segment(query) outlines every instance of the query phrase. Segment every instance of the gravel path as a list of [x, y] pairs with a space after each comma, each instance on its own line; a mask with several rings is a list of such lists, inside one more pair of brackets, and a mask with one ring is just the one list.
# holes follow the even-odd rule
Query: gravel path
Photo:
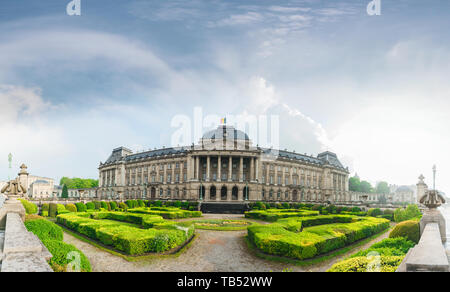
[[[303, 267], [261, 259], [250, 253], [244, 239], [248, 231], [224, 231], [204, 230], [196, 229], [197, 236], [191, 246], [178, 257], [171, 258], [147, 259], [135, 262], [129, 262], [121, 257], [113, 255], [107, 252], [97, 248], [64, 232], [64, 241], [74, 245], [82, 251], [90, 260], [93, 271], [100, 272], [120, 271], [133, 272], [156, 271], [201, 272], [264, 272], [268, 271], [279, 272], [288, 267], [291, 271], [325, 271], [331, 267], [334, 263], [354, 253], [359, 250], [367, 248], [374, 243], [380, 241], [388, 236], [388, 232], [366, 244], [342, 255], [312, 266]], [[204, 219], [243, 219], [242, 215], [215, 215], [205, 214]]]

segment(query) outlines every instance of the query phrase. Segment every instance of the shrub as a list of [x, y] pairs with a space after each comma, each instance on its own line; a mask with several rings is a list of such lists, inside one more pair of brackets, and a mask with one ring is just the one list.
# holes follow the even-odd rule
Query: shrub
[[111, 201], [110, 204], [111, 210], [116, 210], [117, 208], [117, 203], [113, 201]]
[[77, 212], [77, 207], [73, 204], [68, 204], [65, 206], [68, 211], [71, 212]]
[[408, 239], [418, 244], [420, 237], [419, 221], [415, 220], [409, 220], [400, 223], [396, 225], [390, 233], [389, 238], [403, 237]]
[[179, 201], [175, 201], [174, 203], [174, 207], [179, 208], [181, 208], [181, 202]]
[[[103, 244], [112, 246], [117, 249], [131, 255], [143, 254], [149, 252], [159, 252], [166, 251], [181, 245], [193, 235], [194, 231], [194, 225], [188, 221], [183, 223], [163, 220], [160, 216], [141, 214], [134, 214], [119, 212], [98, 212], [90, 214], [71, 214], [61, 215], [57, 217], [57, 221], [65, 226], [91, 238], [98, 240]], [[143, 228], [135, 227], [119, 221], [140, 224]], [[111, 219], [107, 221], [100, 219]], [[88, 217], [93, 216], [93, 219]]]
[[[373, 265], [369, 265], [373, 262], [373, 259], [369, 257], [354, 257], [356, 258], [351, 258], [337, 263], [332, 266], [327, 272], [366, 272], [370, 269], [376, 271], [377, 267], [373, 267]], [[381, 256], [379, 263], [379, 272], [395, 272], [397, 268], [403, 260], [403, 256]]]
[[[69, 265], [78, 255], [80, 260], [80, 271], [85, 272], [91, 272], [91, 266], [89, 261], [85, 255], [78, 249], [74, 246], [57, 240], [47, 240], [42, 242], [47, 248], [52, 255], [52, 257], [49, 263], [53, 270], [59, 272], [67, 271]], [[73, 255], [72, 257], [69, 255]]]
[[43, 213], [44, 212], [48, 213], [47, 214], [48, 217], [49, 205], [48, 203], [44, 203], [41, 208], [41, 212]]
[[78, 252], [73, 256], [79, 256], [80, 262], [80, 270], [84, 272], [90, 272], [91, 268], [90, 264], [86, 256], [82, 252], [72, 245], [62, 242], [63, 238], [63, 229], [54, 223], [44, 219], [27, 219], [25, 223], [27, 230], [34, 233], [43, 243], [52, 255], [49, 263], [53, 270], [59, 272], [63, 272], [67, 270], [67, 266], [74, 259], [70, 257], [70, 252]]
[[110, 207], [108, 203], [104, 201], [99, 202], [101, 203], [101, 208], [105, 209], [106, 210], [110, 210]]
[[366, 256], [371, 252], [375, 252], [383, 256], [405, 256], [409, 249], [415, 246], [415, 243], [403, 237], [398, 237], [394, 238], [386, 238], [379, 242], [374, 244], [369, 248], [365, 250], [358, 252], [351, 257]]
[[50, 217], [56, 217], [57, 213], [57, 204], [53, 203], [50, 203], [49, 206], [49, 213], [48, 213]]
[[51, 239], [52, 240], [58, 240], [62, 241], [63, 239], [63, 232], [62, 228], [55, 224], [45, 219], [36, 219], [32, 220], [26, 220], [25, 225], [27, 229], [28, 230], [32, 232], [42, 241]]
[[101, 207], [101, 203], [98, 201], [93, 201], [94, 205], [96, 210], [99, 210]]
[[77, 211], [78, 212], [86, 212], [87, 209], [85, 204], [80, 202], [76, 203], [75, 204]]
[[143, 200], [139, 199], [137, 201], [137, 207], [145, 207], [145, 204]]
[[351, 210], [351, 212], [359, 212], [362, 210], [358, 207], [353, 207]]
[[24, 199], [19, 199], [25, 209], [27, 215], [28, 214], [37, 214], [38, 210], [37, 206], [35, 204], [28, 201]]
[[87, 210], [94, 210], [95, 208], [95, 204], [92, 202], [87, 202], [86, 205]]
[[248, 227], [248, 239], [259, 249], [266, 253], [301, 259], [307, 259], [348, 245], [356, 241], [370, 236], [388, 228], [389, 226], [389, 221], [380, 218], [368, 217], [364, 218], [358, 217], [339, 215], [331, 215], [329, 216], [318, 216], [298, 218], [292, 218], [280, 219], [276, 223], [265, 225], [253, 225]]
[[367, 216], [378, 217], [376, 216], [382, 215], [382, 213], [381, 209], [377, 208], [371, 208], [373, 209], [369, 209], [367, 213]]
[[122, 202], [119, 203], [119, 208], [125, 211], [128, 209], [128, 205]]
[[409, 204], [406, 209], [401, 208], [397, 208], [394, 212], [394, 221], [396, 222], [400, 222], [413, 219], [416, 218], [420, 218], [421, 214], [416, 204]]

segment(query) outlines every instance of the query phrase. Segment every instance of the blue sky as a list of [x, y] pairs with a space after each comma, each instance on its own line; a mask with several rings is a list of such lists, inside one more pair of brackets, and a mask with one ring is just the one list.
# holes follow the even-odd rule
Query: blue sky
[[450, 188], [444, 178], [450, 174], [448, 125], [450, 56], [449, 51], [449, 1], [404, 1], [382, 0], [381, 16], [368, 16], [365, 9], [370, 0], [327, 1], [312, 0], [284, 1], [155, 1], [81, 0], [81, 16], [66, 16], [67, 0], [3, 0], [0, 7], [0, 133], [3, 137], [0, 152], [0, 176], [7, 179], [7, 153], [13, 152], [15, 172], [22, 161], [27, 163], [31, 173], [58, 179], [62, 176], [97, 177], [98, 162], [106, 160], [113, 148], [124, 145], [134, 150], [139, 150], [170, 145], [170, 138], [175, 129], [169, 124], [175, 115], [193, 116], [194, 106], [201, 106], [204, 115], [280, 115], [280, 147], [314, 155], [328, 149], [336, 152], [344, 164], [362, 177], [372, 181], [383, 180], [398, 184], [414, 184], [421, 173], [431, 182], [431, 165], [438, 164], [438, 184], [444, 191]]

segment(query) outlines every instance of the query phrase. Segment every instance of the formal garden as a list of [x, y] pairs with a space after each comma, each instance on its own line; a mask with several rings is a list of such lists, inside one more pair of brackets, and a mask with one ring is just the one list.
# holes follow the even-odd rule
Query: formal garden
[[[63, 205], [50, 203], [41, 205], [40, 215], [27, 215], [26, 227], [38, 236], [53, 256], [49, 263], [55, 271], [66, 271], [70, 262], [66, 257], [71, 250], [81, 253], [82, 265], [81, 271], [92, 271], [89, 261], [82, 251], [73, 245], [63, 242], [63, 231], [67, 232], [77, 238], [114, 255], [119, 255], [129, 261], [155, 255], [169, 255], [183, 252], [192, 242], [197, 230], [209, 232], [228, 231], [245, 232], [244, 240], [248, 248], [247, 253], [256, 255], [266, 261], [279, 261], [301, 266], [305, 264], [312, 264], [335, 257], [336, 255], [349, 252], [359, 244], [368, 242], [385, 233], [394, 225], [387, 238], [334, 264], [328, 271], [333, 272], [367, 271], [371, 264], [369, 256], [376, 252], [380, 257], [379, 271], [395, 271], [409, 249], [417, 243], [419, 238], [418, 221], [421, 215], [416, 205], [390, 210], [371, 209], [364, 211], [356, 207], [349, 208], [326, 205], [291, 203], [282, 204], [259, 202], [250, 204], [251, 209], [244, 216], [229, 218], [203, 217], [196, 203], [137, 200], [128, 200], [124, 202], [107, 201], [96, 201]], [[22, 199], [27, 214], [37, 214], [38, 210], [35, 204]]]

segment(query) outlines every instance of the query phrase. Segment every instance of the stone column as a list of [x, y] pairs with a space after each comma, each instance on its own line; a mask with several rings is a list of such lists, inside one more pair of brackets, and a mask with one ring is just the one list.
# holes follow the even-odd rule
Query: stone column
[[285, 183], [285, 177], [286, 179], [285, 174], [285, 168], [283, 165], [282, 170], [282, 186], [283, 186], [287, 185]]
[[164, 176], [163, 180], [163, 184], [166, 184], [167, 180], [167, 164], [164, 164], [163, 169]]
[[206, 181], [208, 181], [209, 183], [210, 179], [210, 157], [208, 154], [207, 158], [207, 162], [206, 175]]
[[243, 189], [238, 189], [238, 201], [243, 201]]
[[266, 185], [269, 185], [270, 181], [269, 173], [270, 165], [266, 163], [266, 175], [265, 173], [266, 177]]
[[232, 187], [228, 187], [227, 190], [227, 201], [232, 201]]
[[274, 165], [274, 169], [275, 173], [274, 178], [274, 184], [277, 185], [278, 185], [278, 166], [276, 165]]
[[239, 172], [239, 181], [242, 182], [243, 182], [243, 158], [241, 155], [240, 159]]
[[232, 179], [232, 156], [229, 157], [228, 173], [228, 181], [231, 181]]
[[254, 157], [251, 157], [250, 160], [250, 175], [249, 179], [250, 181], [254, 181], [255, 180], [254, 177]]
[[184, 174], [184, 161], [181, 161], [180, 163], [180, 167], [179, 182], [181, 183], [183, 182]]
[[290, 167], [289, 174], [289, 184], [291, 184], [292, 186], [293, 182], [293, 169], [294, 168]]
[[218, 157], [217, 170], [218, 168], [217, 173], [218, 178], [217, 181], [221, 181], [221, 165], [222, 167], [221, 163], [222, 165], [221, 160], [221, 156], [219, 155]]
[[255, 181], [260, 181], [259, 174], [259, 161], [257, 157], [255, 159]]
[[195, 158], [195, 162], [196, 170], [195, 169], [196, 176], [196, 180], [197, 180], [201, 179], [199, 177], [199, 172], [200, 160], [200, 156], [196, 156]]
[[175, 181], [175, 164], [176, 166], [175, 162], [174, 164], [171, 163], [172, 172], [171, 175], [171, 183], [173, 184]]

